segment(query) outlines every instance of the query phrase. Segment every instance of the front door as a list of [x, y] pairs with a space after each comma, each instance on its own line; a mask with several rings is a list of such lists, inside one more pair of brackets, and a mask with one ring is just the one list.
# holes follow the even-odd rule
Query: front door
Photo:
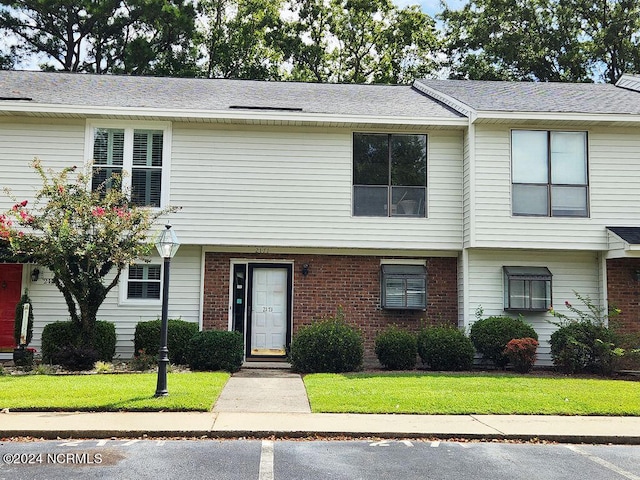
[[248, 298], [250, 302], [247, 308], [249, 314], [247, 320], [247, 357], [284, 357], [286, 353], [286, 348], [290, 340], [291, 269], [290, 265], [249, 264], [249, 287]]
[[0, 351], [12, 351], [15, 345], [14, 338], [14, 331], [15, 309], [20, 300], [22, 284], [22, 265], [18, 264], [0, 264]]

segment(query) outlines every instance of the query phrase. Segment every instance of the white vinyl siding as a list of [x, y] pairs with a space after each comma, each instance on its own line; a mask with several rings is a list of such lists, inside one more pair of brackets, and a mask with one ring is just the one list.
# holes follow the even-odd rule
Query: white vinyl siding
[[427, 218], [405, 218], [353, 217], [352, 212], [352, 131], [344, 129], [263, 128], [206, 126], [196, 128], [190, 125], [175, 124], [173, 129], [172, 180], [172, 203], [183, 207], [174, 223], [184, 242], [214, 245], [247, 245], [288, 247], [440, 249], [453, 250], [461, 248], [462, 226], [462, 132], [441, 130], [428, 132], [428, 181]]
[[[24, 118], [13, 117], [0, 119], [0, 156], [2, 168], [0, 177], [2, 187], [10, 188], [13, 195], [20, 200], [25, 199], [33, 200], [34, 194], [42, 184], [40, 177], [30, 166], [35, 157], [39, 158], [46, 169], [50, 168], [56, 171], [68, 166], [75, 165], [79, 167], [83, 166], [84, 144], [84, 122], [62, 120], [36, 121]], [[2, 194], [0, 198], [0, 211], [7, 210], [14, 202], [9, 196]]]
[[[182, 245], [171, 263], [168, 314], [169, 318], [179, 318], [183, 320], [198, 323], [200, 318], [201, 258], [201, 247]], [[138, 322], [158, 319], [161, 315], [161, 301], [151, 304], [142, 302], [138, 305], [131, 301], [124, 305], [119, 302], [119, 290], [120, 286], [116, 286], [110, 293], [98, 312], [97, 319], [115, 323], [117, 336], [116, 356], [122, 358], [131, 358], [135, 349], [133, 342], [135, 327]], [[60, 320], [65, 321], [70, 318], [62, 295], [56, 287], [49, 282], [52, 276], [50, 271], [41, 268], [41, 274], [38, 282], [29, 284], [29, 294], [33, 301], [34, 315], [34, 339], [31, 345], [40, 351], [42, 330], [46, 324]], [[120, 283], [126, 286], [126, 277], [121, 277]]]
[[[640, 214], [640, 156], [640, 132], [636, 129], [617, 129], [601, 127], [588, 129], [589, 171], [589, 218], [524, 217], [511, 215], [510, 126], [476, 125], [475, 174], [471, 201], [475, 210], [470, 246], [494, 248], [537, 248], [591, 250], [605, 250], [608, 246], [605, 226], [611, 225], [636, 225]], [[564, 126], [560, 131], [571, 131]], [[575, 131], [586, 131], [582, 128]]]
[[[576, 298], [573, 291], [589, 296], [596, 304], [602, 304], [600, 281], [600, 261], [597, 253], [587, 252], [568, 252], [530, 251], [526, 252], [499, 250], [486, 251], [469, 250], [469, 274], [465, 280], [469, 286], [468, 311], [464, 312], [469, 327], [474, 323], [476, 309], [482, 308], [484, 317], [495, 315], [508, 315], [517, 316], [517, 313], [507, 313], [504, 309], [504, 282], [503, 266], [513, 265], [548, 268], [553, 276], [552, 285], [553, 308], [560, 312], [568, 313], [564, 306], [565, 300], [576, 304]], [[524, 320], [534, 327], [539, 336], [540, 345], [538, 351], [540, 364], [547, 365], [551, 364], [549, 338], [557, 327], [551, 323], [555, 318], [546, 312], [523, 312]]]

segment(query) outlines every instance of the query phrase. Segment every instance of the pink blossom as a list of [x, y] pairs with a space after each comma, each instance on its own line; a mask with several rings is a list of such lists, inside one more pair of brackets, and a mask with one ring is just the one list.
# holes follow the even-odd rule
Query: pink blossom
[[24, 211], [20, 211], [20, 215], [23, 221], [27, 222], [25, 223], [30, 223], [33, 221], [33, 217], [26, 212]]
[[118, 207], [114, 207], [114, 210], [119, 218], [126, 219], [130, 219], [131, 217], [131, 213], [123, 208]]
[[92, 215], [95, 217], [103, 217], [106, 212], [106, 210], [102, 207], [94, 207], [92, 210]]
[[61, 194], [63, 194], [65, 190], [64, 188], [65, 187], [61, 185], [59, 186], [58, 187], [58, 192]]
[[567, 301], [565, 301], [565, 306], [567, 307], [571, 307], [572, 305]]
[[20, 206], [25, 207], [27, 206], [28, 202], [28, 200], [22, 200], [24, 201], [20, 202]]

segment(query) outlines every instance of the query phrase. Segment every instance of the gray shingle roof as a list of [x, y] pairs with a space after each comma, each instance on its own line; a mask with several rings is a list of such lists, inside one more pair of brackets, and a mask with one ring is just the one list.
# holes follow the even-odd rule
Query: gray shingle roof
[[459, 80], [421, 80], [417, 83], [438, 91], [463, 103], [477, 111], [514, 112], [542, 112], [596, 114], [640, 114], [640, 93], [632, 91], [609, 84], [556, 83], [544, 82], [510, 82]]
[[0, 71], [0, 99], [30, 98], [32, 102], [41, 104], [164, 109], [178, 109], [196, 112], [228, 110], [233, 106], [272, 109], [301, 109], [302, 113], [347, 115], [411, 117], [462, 118], [460, 114], [409, 86], [360, 85], [251, 81], [244, 80], [194, 79], [77, 74], [53, 72], [14, 71]]
[[628, 243], [634, 245], [640, 244], [640, 227], [614, 227], [610, 226], [606, 228], [621, 238]]

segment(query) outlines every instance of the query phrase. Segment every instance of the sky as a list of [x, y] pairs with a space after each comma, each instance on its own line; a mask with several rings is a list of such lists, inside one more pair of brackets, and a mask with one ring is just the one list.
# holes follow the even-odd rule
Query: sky
[[[408, 5], [415, 5], [417, 4], [421, 6], [422, 11], [428, 14], [433, 17], [437, 13], [442, 12], [441, 0], [393, 0], [393, 3], [401, 7], [404, 7]], [[454, 9], [458, 9], [468, 2], [465, 0], [446, 0], [445, 2], [450, 8]]]

